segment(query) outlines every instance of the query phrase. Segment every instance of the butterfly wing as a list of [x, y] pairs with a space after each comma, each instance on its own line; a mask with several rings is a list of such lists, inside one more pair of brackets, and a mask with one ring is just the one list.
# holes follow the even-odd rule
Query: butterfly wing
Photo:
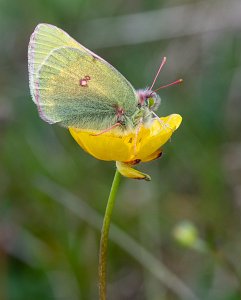
[[[50, 123], [59, 123], [66, 127], [70, 127], [94, 129], [104, 129], [109, 127], [117, 122], [117, 109], [123, 109], [127, 116], [132, 116], [136, 110], [137, 101], [135, 91], [122, 75], [101, 60], [86, 53], [76, 48], [62, 47], [53, 50], [44, 62], [38, 72], [34, 89], [34, 97], [37, 103], [41, 117], [46, 121]], [[82, 85], [83, 80], [85, 84]]]
[[[135, 91], [129, 82], [112, 66], [89, 50], [78, 43], [62, 30], [54, 26], [46, 24], [40, 24], [36, 28], [30, 39], [29, 52], [29, 65], [30, 87], [33, 100], [37, 105], [41, 118], [50, 123], [59, 123], [64, 126], [69, 127], [96, 129], [104, 129], [116, 123], [116, 110], [119, 108], [123, 109], [127, 116], [131, 116], [136, 111], [137, 99]], [[85, 80], [86, 76], [90, 78], [85, 86], [81, 86], [81, 80]]]

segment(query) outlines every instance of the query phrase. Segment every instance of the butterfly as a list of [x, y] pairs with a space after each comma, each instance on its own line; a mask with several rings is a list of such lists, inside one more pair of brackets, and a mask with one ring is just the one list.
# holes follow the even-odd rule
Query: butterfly
[[[61, 29], [49, 24], [39, 24], [35, 29], [31, 36], [28, 49], [28, 60], [29, 82], [31, 95], [34, 102], [37, 106], [40, 117], [45, 121], [51, 124], [56, 123], [68, 128], [72, 127], [81, 129], [98, 130], [102, 133], [117, 127], [123, 132], [136, 129], [141, 124], [147, 124], [157, 117], [154, 112], [158, 107], [160, 103], [160, 98], [156, 91], [164, 87], [161, 87], [156, 90], [152, 90], [160, 71], [165, 63], [166, 58], [163, 59], [151, 87], [136, 91], [126, 78], [116, 70], [113, 66], [93, 52], [80, 44]], [[181, 82], [181, 79], [177, 81], [166, 86]]]

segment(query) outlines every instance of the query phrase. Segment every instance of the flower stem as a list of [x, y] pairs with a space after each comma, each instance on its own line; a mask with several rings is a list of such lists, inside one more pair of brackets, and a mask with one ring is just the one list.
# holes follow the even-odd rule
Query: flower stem
[[106, 208], [102, 227], [100, 243], [99, 256], [99, 300], [106, 300], [106, 279], [107, 255], [108, 241], [109, 231], [112, 213], [120, 181], [121, 176], [117, 169], [116, 170], [112, 184]]

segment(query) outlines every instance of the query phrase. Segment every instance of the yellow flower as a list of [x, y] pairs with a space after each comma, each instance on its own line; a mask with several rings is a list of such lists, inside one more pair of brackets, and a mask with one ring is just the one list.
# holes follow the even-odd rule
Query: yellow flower
[[107, 132], [97, 135], [100, 131], [81, 129], [69, 128], [70, 133], [80, 146], [87, 152], [98, 159], [108, 161], [116, 161], [117, 168], [122, 175], [131, 178], [150, 180], [150, 176], [133, 169], [132, 166], [140, 162], [147, 162], [160, 157], [162, 151], [161, 148], [170, 138], [173, 133], [179, 126], [182, 120], [181, 116], [177, 114], [173, 114], [159, 119], [153, 119], [152, 123], [147, 125], [142, 124], [139, 129], [127, 133], [123, 133], [118, 129], [113, 129]]

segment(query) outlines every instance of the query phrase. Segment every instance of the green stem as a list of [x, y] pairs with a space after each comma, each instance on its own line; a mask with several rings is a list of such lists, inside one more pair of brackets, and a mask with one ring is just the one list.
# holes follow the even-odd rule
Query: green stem
[[106, 300], [106, 279], [107, 255], [108, 241], [109, 231], [112, 213], [115, 201], [115, 200], [119, 185], [121, 176], [117, 169], [116, 170], [115, 175], [112, 184], [107, 204], [105, 213], [102, 227], [100, 243], [99, 256], [99, 300]]

